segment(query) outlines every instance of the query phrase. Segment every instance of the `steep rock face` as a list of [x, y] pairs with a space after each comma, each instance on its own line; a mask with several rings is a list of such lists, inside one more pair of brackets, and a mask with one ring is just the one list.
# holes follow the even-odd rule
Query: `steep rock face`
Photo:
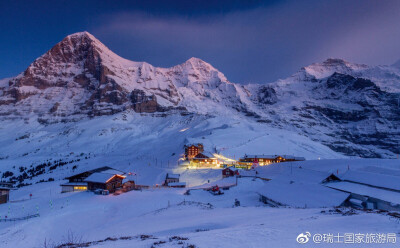
[[[387, 80], [391, 83], [398, 74], [385, 73], [381, 70], [393, 72], [393, 68], [371, 68], [364, 65], [353, 64], [337, 59], [330, 59], [320, 64], [315, 64], [302, 69], [291, 77], [268, 85], [270, 89], [265, 93], [265, 87], [258, 88], [256, 92], [260, 98], [257, 102], [269, 113], [262, 118], [272, 119], [272, 123], [283, 128], [291, 128], [325, 144], [334, 150], [348, 155], [366, 157], [393, 157], [400, 153], [400, 113], [399, 102], [400, 94], [396, 87], [387, 88], [385, 84]], [[386, 78], [381, 76], [386, 74]]]
[[[220, 105], [231, 105], [244, 106], [239, 96], [243, 90], [243, 87], [234, 85], [227, 80], [224, 75], [209, 64], [197, 58], [192, 58], [180, 65], [169, 68], [158, 68], [144, 62], [135, 62], [124, 59], [115, 54], [93, 36], [86, 32], [73, 34], [68, 36], [42, 56], [34, 61], [25, 71], [5, 84], [0, 85], [0, 114], [8, 117], [27, 116], [33, 113], [51, 121], [67, 120], [71, 118], [81, 118], [85, 116], [108, 115], [128, 109], [132, 109], [138, 112], [152, 112], [171, 109], [187, 109], [191, 112], [204, 114], [208, 114], [213, 109], [218, 109]], [[152, 96], [151, 100], [139, 103], [132, 100], [132, 91], [136, 95], [138, 91], [147, 96]], [[208, 101], [207, 105], [201, 104]]]
[[155, 95], [153, 95], [147, 96], [145, 92], [141, 90], [135, 89], [137, 90], [132, 91], [131, 96], [131, 100], [133, 104], [133, 107], [135, 111], [141, 113], [145, 112], [152, 113], [157, 111], [158, 110], [157, 99]]

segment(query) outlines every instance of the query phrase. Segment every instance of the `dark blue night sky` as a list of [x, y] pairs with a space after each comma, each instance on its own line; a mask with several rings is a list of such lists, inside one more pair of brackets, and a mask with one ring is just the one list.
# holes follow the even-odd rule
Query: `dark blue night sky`
[[183, 62], [191, 57], [198, 57], [210, 63], [224, 73], [231, 81], [240, 83], [259, 82], [269, 82], [286, 77], [310, 63], [322, 61], [329, 57], [339, 57], [354, 62], [372, 64], [391, 64], [400, 58], [400, 1], [311, 1], [200, 1], [196, 0], [184, 1], [156, 1], [152, 0], [136, 1], [4, 1], [0, 2], [0, 78], [15, 76], [26, 68], [31, 62], [69, 34], [87, 30], [120, 56], [136, 61], [145, 61], [156, 66], [169, 67]]

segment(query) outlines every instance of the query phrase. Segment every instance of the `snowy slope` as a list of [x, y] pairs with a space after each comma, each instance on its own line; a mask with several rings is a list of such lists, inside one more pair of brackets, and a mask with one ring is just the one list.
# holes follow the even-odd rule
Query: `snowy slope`
[[[139, 182], [145, 184], [160, 184], [164, 177], [166, 172], [179, 168], [179, 160], [182, 156], [184, 145], [191, 142], [203, 142], [207, 152], [218, 152], [226, 156], [236, 159], [252, 152], [264, 153], [268, 152], [276, 154], [286, 153], [301, 154], [308, 159], [327, 158], [344, 158], [344, 156], [333, 151], [327, 147], [295, 133], [273, 128], [267, 128], [262, 124], [233, 116], [228, 120], [222, 117], [209, 117], [198, 115], [181, 116], [180, 114], [173, 114], [163, 117], [156, 117], [152, 115], [143, 115], [132, 111], [113, 115], [113, 118], [103, 116], [76, 122], [58, 123], [45, 126], [33, 120], [28, 124], [24, 121], [3, 121], [0, 131], [0, 144], [2, 148], [0, 152], [1, 174], [12, 172], [14, 176], [7, 176], [5, 180], [16, 179], [22, 183], [33, 183], [51, 178], [58, 180], [77, 172], [104, 166], [109, 166], [125, 171], [132, 171], [138, 174]], [[50, 169], [59, 160], [68, 163]], [[198, 184], [203, 183], [209, 175], [205, 175], [204, 179], [199, 178]], [[46, 163], [45, 169], [40, 168], [41, 163]], [[77, 168], [73, 173], [73, 169], [76, 164]], [[33, 168], [35, 173], [28, 172]], [[43, 175], [37, 172], [43, 170]]]

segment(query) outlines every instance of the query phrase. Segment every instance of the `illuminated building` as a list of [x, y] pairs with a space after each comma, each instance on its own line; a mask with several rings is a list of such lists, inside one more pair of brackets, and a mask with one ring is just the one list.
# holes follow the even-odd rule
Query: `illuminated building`
[[203, 144], [199, 143], [198, 144], [194, 145], [196, 144], [185, 145], [185, 159], [190, 160], [192, 159], [200, 153], [204, 152], [204, 148]]

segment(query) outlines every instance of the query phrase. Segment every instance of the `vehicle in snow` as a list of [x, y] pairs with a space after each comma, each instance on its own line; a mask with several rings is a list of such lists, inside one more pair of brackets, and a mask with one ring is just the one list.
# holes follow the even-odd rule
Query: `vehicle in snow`
[[218, 185], [214, 186], [208, 191], [212, 194], [215, 195], [220, 195], [224, 194], [220, 189], [218, 186]]
[[100, 189], [96, 189], [95, 191], [94, 189], [94, 193], [100, 195], [109, 195], [109, 191], [107, 190]]

